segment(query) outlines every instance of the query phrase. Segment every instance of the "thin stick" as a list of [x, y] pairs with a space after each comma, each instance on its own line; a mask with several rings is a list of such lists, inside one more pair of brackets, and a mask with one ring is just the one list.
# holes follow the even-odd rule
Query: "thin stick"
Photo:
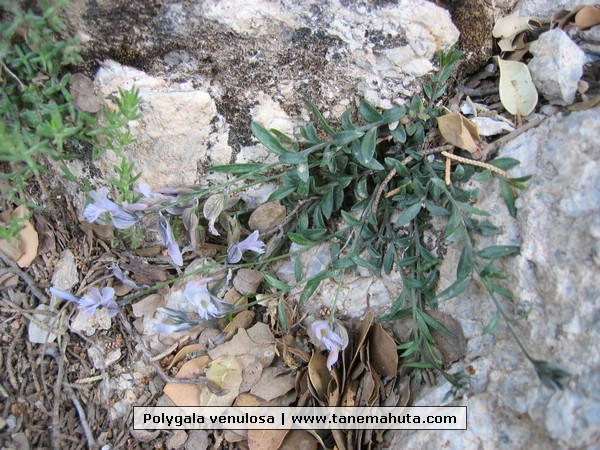
[[0, 259], [25, 281], [32, 292], [41, 302], [45, 304], [49, 304], [49, 300], [41, 290], [37, 286], [34, 280], [26, 273], [10, 258], [0, 249]]
[[59, 450], [64, 447], [61, 445], [59, 433], [60, 431], [60, 411], [62, 384], [65, 371], [64, 356], [66, 347], [69, 341], [69, 336], [68, 334], [63, 339], [62, 346], [60, 354], [57, 354], [55, 347], [48, 347], [46, 353], [51, 355], [55, 359], [58, 366], [58, 372], [54, 386], [54, 402], [51, 415], [52, 421], [52, 447], [57, 450]]
[[448, 152], [443, 151], [442, 155], [448, 158], [462, 163], [471, 165], [492, 171], [508, 179], [508, 174], [504, 171], [490, 164], [458, 156]]
[[66, 384], [63, 384], [63, 388], [65, 392], [71, 399], [77, 411], [82, 427], [83, 427], [89, 449], [93, 449], [98, 447], [86, 417], [85, 412], [82, 407], [72, 388]]

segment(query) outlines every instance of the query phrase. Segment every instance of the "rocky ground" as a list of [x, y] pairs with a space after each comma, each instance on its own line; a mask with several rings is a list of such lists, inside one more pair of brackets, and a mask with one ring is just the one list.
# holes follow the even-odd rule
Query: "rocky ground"
[[[150, 187], [209, 186], [227, 178], [204, 169], [213, 165], [275, 160], [251, 135], [252, 120], [291, 135], [312, 116], [302, 99], [308, 98], [332, 121], [363, 98], [378, 108], [397, 107], [421, 92], [424, 81], [436, 70], [438, 52], [456, 43], [465, 53], [452, 76], [444, 103], [473, 119], [498, 156], [515, 158], [522, 163], [510, 171], [511, 177], [533, 175], [518, 198], [516, 219], [509, 215], [496, 184], [471, 184], [480, 191], [476, 207], [490, 212], [503, 233], [478, 240], [477, 245], [521, 245], [520, 254], [501, 262], [514, 297], [503, 304], [532, 357], [554, 361], [572, 373], [563, 391], [546, 388], [503, 324], [491, 335], [483, 332], [497, 309], [475, 282], [458, 297], [440, 304], [439, 311], [459, 322], [466, 341], [448, 343], [460, 349], [448, 372], [466, 371], [471, 377], [469, 387], [450, 404], [468, 406], [467, 431], [403, 431], [368, 435], [376, 448], [480, 448], [591, 449], [600, 438], [600, 357], [596, 343], [600, 335], [600, 155], [597, 138], [600, 133], [599, 95], [600, 25], [589, 28], [550, 26], [553, 14], [585, 2], [563, 0], [375, 1], [170, 1], [74, 0], [63, 14], [70, 33], [81, 39], [85, 62], [75, 70], [94, 80], [94, 94], [108, 105], [120, 88], [138, 87], [141, 95], [140, 118], [128, 125], [137, 142], [127, 148], [127, 155]], [[26, 189], [44, 207], [32, 219], [40, 242], [30, 265], [21, 265], [3, 251], [0, 272], [0, 443], [3, 448], [264, 448], [334, 447], [362, 448], [360, 441], [323, 434], [260, 435], [197, 431], [133, 431], [131, 406], [183, 404], [192, 396], [205, 405], [214, 394], [204, 387], [178, 384], [170, 376], [198, 377], [210, 361], [218, 360], [240, 379], [229, 387], [229, 394], [250, 404], [257, 398], [279, 406], [307, 400], [307, 365], [315, 364], [307, 334], [287, 335], [278, 319], [277, 303], [268, 302], [239, 317], [233, 327], [220, 323], [163, 336], [150, 332], [159, 320], [157, 307], [175, 307], [185, 300], [185, 283], [166, 280], [214, 262], [226, 247], [207, 247], [186, 258], [183, 268], [175, 268], [157, 239], [148, 241], [144, 255], [111, 245], [104, 228], [89, 224], [83, 216], [86, 198], [81, 189], [60, 177], [56, 166]], [[398, 277], [376, 278], [360, 272], [346, 278], [342, 287], [325, 281], [304, 312], [290, 307], [287, 318], [300, 329], [304, 316], [325, 313], [339, 289], [339, 307], [355, 349], [369, 348], [375, 373], [385, 373], [382, 361], [393, 356], [406, 331], [401, 325], [379, 330], [368, 312], [385, 315], [399, 292]], [[498, 19], [515, 11], [542, 24], [526, 36], [532, 42], [520, 58], [527, 63], [540, 97], [536, 109], [520, 122], [505, 110], [498, 95], [498, 70], [491, 58], [500, 52], [491, 31]], [[427, 382], [402, 369], [391, 377], [396, 404], [443, 405], [451, 384], [433, 374]], [[119, 298], [135, 298], [116, 315], [102, 308], [89, 317], [49, 292], [51, 286], [80, 294], [109, 280]], [[99, 188], [115, 175], [116, 157], [109, 152], [96, 162], [86, 157], [69, 162], [70, 171]], [[107, 267], [116, 262], [139, 284], [163, 286], [140, 299], [127, 283], [115, 281]], [[441, 268], [441, 290], [453, 281], [461, 252], [449, 245]], [[258, 282], [248, 273], [233, 280], [234, 291], [257, 293]], [[294, 276], [294, 266], [284, 262], [270, 271], [281, 280]], [[258, 206], [276, 186], [267, 184], [248, 194]], [[467, 96], [488, 110], [475, 119], [468, 111]], [[321, 264], [327, 252], [307, 255], [306, 263]], [[313, 389], [312, 397], [332, 394]]]

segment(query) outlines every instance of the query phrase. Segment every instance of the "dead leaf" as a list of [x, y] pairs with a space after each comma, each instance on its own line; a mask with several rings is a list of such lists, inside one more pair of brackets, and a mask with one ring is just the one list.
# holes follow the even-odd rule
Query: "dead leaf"
[[294, 388], [294, 374], [290, 371], [282, 371], [282, 369], [275, 367], [268, 367], [263, 370], [260, 380], [254, 385], [250, 391], [250, 393], [264, 399], [264, 400], [269, 401], [284, 395]]
[[223, 395], [218, 395], [212, 392], [208, 389], [202, 389], [200, 393], [199, 406], [230, 406], [239, 394], [239, 389], [242, 382], [242, 367], [237, 358], [232, 356], [222, 356], [210, 363], [206, 371], [206, 379], [223, 391]]
[[69, 81], [69, 89], [73, 98], [73, 103], [79, 111], [91, 113], [96, 113], [101, 109], [103, 101], [102, 97], [95, 93], [93, 80], [80, 73], [77, 73], [72, 75]]
[[240, 394], [236, 399], [233, 404], [234, 406], [245, 407], [250, 407], [261, 406], [265, 404], [265, 400], [259, 397], [246, 392]]
[[585, 30], [592, 27], [600, 24], [600, 9], [595, 6], [588, 5], [579, 10], [575, 16], [575, 23], [580, 29]]
[[542, 26], [539, 22], [529, 17], [521, 16], [517, 13], [516, 13], [500, 18], [496, 23], [492, 31], [493, 38], [512, 38], [520, 32], [530, 30], [535, 26]]
[[[248, 445], [250, 450], [269, 450], [278, 449], [284, 440], [290, 430], [248, 430]], [[295, 447], [299, 449], [303, 447]]]
[[24, 205], [20, 205], [11, 213], [2, 218], [5, 223], [13, 219], [18, 219], [22, 227], [19, 234], [16, 238], [0, 240], [0, 248], [3, 252], [17, 263], [22, 268], [28, 267], [38, 255], [38, 235], [30, 220], [26, 219], [28, 216], [28, 211]]
[[189, 356], [187, 355], [193, 354], [206, 349], [206, 345], [196, 344], [187, 345], [178, 351], [178, 352], [174, 357], [170, 364], [167, 366], [166, 370], [169, 370], [175, 365]]
[[396, 344], [386, 331], [382, 328], [380, 324], [374, 323], [369, 334], [370, 362], [377, 373], [387, 377], [393, 377], [397, 375], [398, 367], [398, 354]]
[[211, 358], [216, 359], [222, 356], [235, 356], [250, 355], [260, 362], [263, 367], [267, 367], [271, 365], [275, 355], [274, 346], [274, 337], [270, 330], [268, 325], [262, 323], [258, 323], [248, 330], [242, 328], [238, 329], [237, 334], [228, 342], [209, 350], [208, 353]]
[[500, 78], [499, 93], [502, 104], [509, 113], [515, 115], [528, 116], [534, 109], [538, 100], [538, 94], [533, 82], [528, 68], [525, 64], [515, 61], [506, 61], [498, 58], [498, 63], [500, 71]]
[[313, 388], [315, 397], [322, 403], [326, 405], [328, 404], [328, 387], [332, 377], [331, 373], [327, 368], [327, 362], [326, 364], [327, 357], [319, 351], [314, 351], [308, 365], [308, 374], [310, 386]]
[[453, 113], [442, 116], [437, 119], [440, 132], [444, 139], [450, 144], [472, 153], [474, 153], [479, 150], [482, 144], [478, 133], [477, 128], [474, 124], [459, 113]]
[[[172, 400], [175, 405], [180, 406], [194, 406], [192, 407], [203, 406], [200, 402], [200, 395], [203, 389], [198, 385], [173, 383], [167, 383], [162, 391]], [[187, 362], [180, 369], [175, 378], [199, 378], [203, 373], [210, 360], [209, 356], [203, 356]]]
[[452, 334], [452, 336], [434, 329], [430, 330], [436, 346], [441, 354], [445, 367], [449, 367], [453, 363], [465, 357], [467, 344], [461, 324], [450, 315], [437, 310], [432, 310], [427, 312], [433, 319], [445, 327]]
[[317, 439], [312, 435], [308, 432], [303, 430], [291, 430], [286, 436], [278, 450], [316, 450], [318, 446]]

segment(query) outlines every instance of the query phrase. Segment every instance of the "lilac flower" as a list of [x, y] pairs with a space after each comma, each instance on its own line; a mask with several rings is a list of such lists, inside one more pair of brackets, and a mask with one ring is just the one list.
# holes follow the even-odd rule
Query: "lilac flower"
[[171, 334], [175, 332], [187, 330], [193, 328], [194, 324], [187, 323], [171, 324], [159, 323], [153, 324], [152, 331], [154, 333], [166, 335]]
[[177, 243], [174, 238], [173, 233], [168, 220], [164, 218], [160, 212], [159, 213], [160, 219], [158, 223], [159, 231], [159, 235], [164, 245], [167, 246], [167, 251], [169, 255], [175, 264], [181, 266], [183, 265], [183, 260], [182, 255]]
[[232, 244], [227, 251], [227, 262], [231, 264], [238, 263], [241, 259], [244, 251], [253, 251], [262, 254], [265, 250], [264, 251], [265, 243], [259, 240], [259, 231], [257, 230], [251, 234], [244, 240], [240, 242]]
[[106, 267], [112, 271], [114, 277], [130, 288], [138, 290], [142, 287], [136, 283], [128, 277], [128, 274], [121, 269], [117, 263], [112, 263]]
[[314, 340], [313, 343], [319, 347], [327, 349], [329, 353], [327, 360], [327, 367], [329, 371], [337, 361], [340, 351], [346, 348], [348, 343], [346, 330], [341, 325], [333, 326], [338, 329], [339, 334], [334, 331], [327, 321], [321, 320], [317, 320], [311, 324], [310, 333], [309, 333]]
[[118, 305], [114, 299], [115, 292], [113, 288], [109, 287], [104, 287], [101, 292], [98, 288], [91, 288], [90, 293], [79, 298], [68, 292], [52, 287], [51, 286], [50, 292], [54, 295], [77, 304], [78, 308], [82, 309], [86, 315], [91, 316], [98, 307], [103, 307], [107, 310], [109, 317], [114, 317], [118, 311]]
[[128, 229], [136, 222], [137, 218], [134, 214], [124, 210], [118, 205], [107, 198], [107, 190], [104, 186], [100, 193], [92, 190], [89, 194], [93, 201], [85, 207], [83, 214], [88, 222], [95, 222], [104, 214], [108, 212], [115, 227], [119, 229]]
[[219, 310], [213, 301], [213, 297], [205, 285], [194, 283], [188, 283], [185, 288], [183, 293], [185, 297], [196, 309], [198, 314], [202, 319], [207, 320], [210, 318], [220, 317]]

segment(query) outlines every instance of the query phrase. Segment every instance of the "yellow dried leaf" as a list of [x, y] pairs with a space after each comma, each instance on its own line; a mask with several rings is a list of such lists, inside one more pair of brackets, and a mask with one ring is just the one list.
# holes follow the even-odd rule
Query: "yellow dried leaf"
[[438, 118], [438, 125], [441, 134], [448, 143], [455, 146], [472, 153], [476, 152], [480, 148], [481, 142], [476, 126], [474, 124], [459, 113], [451, 113]]
[[500, 79], [499, 92], [501, 101], [505, 109], [510, 113], [514, 115], [528, 116], [534, 109], [538, 100], [538, 94], [533, 82], [528, 68], [525, 64], [515, 61], [506, 61], [498, 58], [498, 63], [500, 71]]
[[375, 323], [371, 328], [369, 336], [369, 345], [370, 361], [372, 366], [377, 373], [389, 377], [393, 377], [397, 375], [398, 367], [398, 356], [396, 344], [386, 331], [381, 326], [379, 323]]
[[289, 431], [290, 430], [248, 430], [248, 446], [250, 450], [270, 450], [279, 448]]
[[223, 391], [223, 395], [218, 395], [212, 392], [208, 389], [203, 389], [200, 394], [200, 406], [230, 406], [239, 394], [239, 389], [242, 382], [242, 366], [236, 357], [228, 356], [223, 356], [211, 362], [206, 372], [206, 379]]

